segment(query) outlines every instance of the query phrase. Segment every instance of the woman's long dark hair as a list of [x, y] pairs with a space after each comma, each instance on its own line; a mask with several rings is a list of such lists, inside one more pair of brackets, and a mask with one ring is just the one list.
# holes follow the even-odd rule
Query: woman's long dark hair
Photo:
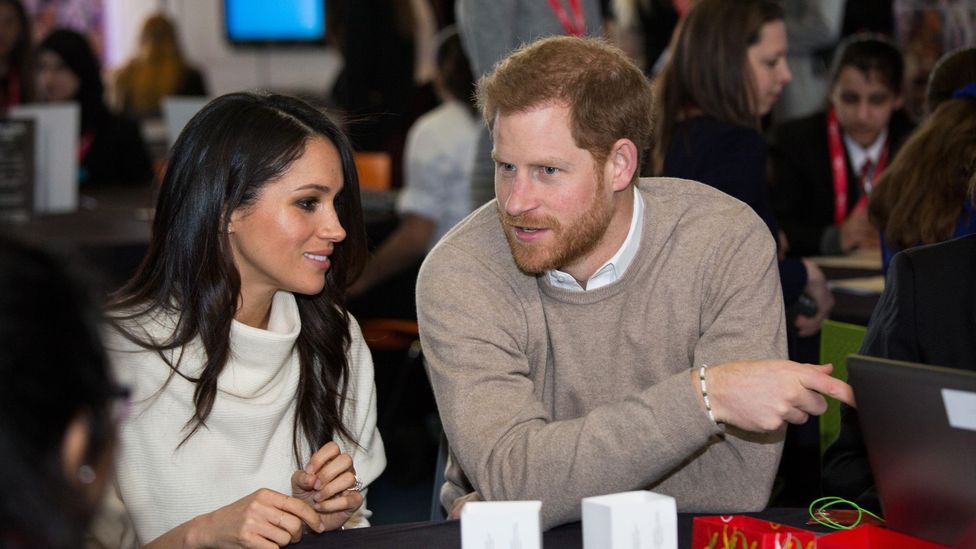
[[748, 64], [748, 48], [759, 41], [761, 29], [765, 24], [783, 19], [783, 9], [775, 0], [699, 0], [680, 23], [671, 40], [670, 57], [654, 84], [655, 92], [654, 110], [655, 138], [650, 165], [652, 175], [659, 175], [663, 170], [665, 158], [673, 140], [675, 127], [691, 108], [699, 109], [706, 114], [729, 124], [759, 128], [759, 118], [754, 112], [754, 85]]
[[0, 235], [0, 411], [0, 518], [0, 546], [45, 547], [79, 547], [89, 518], [93, 515], [91, 496], [79, 489], [77, 480], [65, 478], [62, 450], [65, 433], [72, 421], [81, 416], [87, 416], [90, 429], [84, 464], [102, 464], [112, 450], [114, 433], [109, 404], [118, 392], [112, 381], [98, 331], [100, 308], [95, 297], [74, 270], [75, 261], [57, 257]]
[[[338, 149], [345, 185], [335, 200], [340, 223], [346, 229], [346, 239], [335, 245], [331, 268], [325, 276], [325, 289], [317, 295], [295, 295], [302, 325], [296, 344], [300, 365], [293, 443], [296, 460], [301, 467], [300, 440], [303, 434], [313, 450], [339, 434], [353, 441], [342, 420], [349, 366], [346, 353], [350, 340], [344, 297], [346, 287], [360, 272], [365, 258], [365, 236], [357, 176], [350, 144], [338, 127], [325, 115], [299, 99], [278, 95], [234, 93], [213, 100], [192, 118], [173, 146], [159, 193], [149, 250], [136, 275], [114, 296], [111, 311], [120, 331], [143, 348], [157, 351], [177, 374], [195, 383], [195, 415], [188, 419], [189, 437], [208, 420], [217, 393], [218, 379], [230, 355], [229, 334], [241, 291], [241, 281], [226, 233], [232, 212], [255, 203], [264, 185], [284, 174], [303, 153], [310, 138], [325, 138]], [[128, 327], [128, 321], [155, 312], [175, 317], [175, 329], [167, 341], [154, 341]], [[179, 359], [171, 362], [164, 351], [181, 348], [199, 337], [207, 356], [202, 373], [195, 379], [180, 371]]]
[[30, 21], [22, 4], [19, 0], [0, 0], [0, 5], [10, 6], [14, 11], [20, 26], [20, 34], [17, 38], [7, 62], [7, 73], [5, 77], [9, 78], [11, 74], [15, 74], [19, 81], [20, 103], [26, 103], [32, 100], [33, 81], [34, 77], [31, 60], [31, 30]]

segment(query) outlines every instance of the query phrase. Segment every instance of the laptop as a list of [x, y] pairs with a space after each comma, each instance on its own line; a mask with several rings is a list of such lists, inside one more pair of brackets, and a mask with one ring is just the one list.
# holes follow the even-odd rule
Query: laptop
[[195, 114], [199, 111], [210, 101], [210, 97], [194, 96], [168, 96], [163, 98], [162, 103], [162, 111], [165, 124], [168, 146], [171, 147], [185, 126]]
[[854, 390], [862, 432], [888, 528], [952, 547], [976, 547], [976, 372], [850, 354], [847, 361], [848, 379]]

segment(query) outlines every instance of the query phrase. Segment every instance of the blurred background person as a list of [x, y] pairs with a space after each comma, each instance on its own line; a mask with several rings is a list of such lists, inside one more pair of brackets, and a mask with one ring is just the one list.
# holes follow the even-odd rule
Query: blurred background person
[[[773, 237], [778, 238], [779, 229], [768, 203], [766, 171], [767, 146], [759, 131], [760, 119], [770, 111], [791, 76], [786, 61], [787, 42], [782, 8], [777, 2], [763, 0], [729, 2], [722, 0], [700, 0], [680, 23], [671, 45], [671, 56], [655, 83], [655, 105], [656, 137], [651, 157], [653, 175], [685, 178], [703, 182], [737, 198], [749, 205], [768, 226]], [[807, 260], [783, 259], [779, 263], [785, 305], [795, 310], [803, 294], [811, 299], [814, 307], [795, 314], [790, 330], [802, 336], [814, 335], [832, 307], [833, 301], [821, 269]]]
[[784, 18], [789, 39], [788, 63], [792, 76], [791, 82], [783, 88], [780, 100], [774, 105], [773, 116], [775, 120], [782, 121], [809, 115], [821, 109], [823, 100], [827, 93], [830, 55], [840, 39], [846, 0], [783, 0]]
[[[473, 103], [474, 82], [471, 69], [455, 29], [449, 26], [442, 35], [437, 54], [437, 72], [435, 87], [442, 104], [417, 120], [408, 133], [404, 163], [405, 184], [398, 197], [397, 208], [400, 218], [398, 225], [373, 254], [359, 278], [349, 289], [350, 298], [356, 299], [371, 288], [408, 269], [417, 267], [426, 253], [446, 232], [471, 211], [469, 183], [476, 139], [482, 123]], [[410, 298], [409, 309], [414, 310], [414, 301]]]
[[30, 101], [32, 86], [32, 72], [30, 67], [31, 45], [31, 37], [30, 24], [20, 0], [0, 0], [0, 116], [12, 106]]
[[417, 80], [424, 75], [423, 67], [419, 67], [417, 51], [425, 46], [427, 33], [434, 35], [436, 24], [431, 24], [430, 6], [423, 0], [331, 0], [327, 4], [330, 39], [345, 60], [331, 92], [333, 102], [346, 115], [345, 128], [356, 151], [384, 152], [389, 157], [391, 186], [398, 188], [403, 184], [403, 155], [407, 132], [418, 116], [433, 107], [436, 102], [431, 89]]
[[146, 19], [140, 31], [137, 54], [115, 73], [111, 87], [112, 107], [117, 111], [134, 118], [160, 117], [162, 99], [168, 96], [207, 96], [207, 87], [202, 73], [185, 60], [173, 22], [163, 14], [157, 13]]
[[[910, 249], [918, 244], [937, 242], [976, 231], [973, 205], [976, 200], [976, 47], [944, 55], [931, 74], [927, 103], [931, 113], [906, 143], [872, 194], [869, 206], [872, 220], [882, 228], [884, 239], [895, 249], [886, 249], [886, 256], [903, 247], [906, 251], [894, 255], [887, 270], [885, 289], [873, 313], [860, 354], [955, 368], [976, 369], [976, 328], [971, 309], [976, 295], [976, 236], [966, 236], [938, 244]], [[855, 409], [841, 405], [841, 431], [823, 456], [823, 493], [843, 497], [875, 511], [881, 509]]]
[[836, 255], [862, 249], [878, 249], [878, 232], [869, 224], [866, 205], [869, 194], [914, 126], [902, 110], [904, 67], [902, 55], [894, 44], [879, 35], [859, 34], [846, 39], [838, 50], [833, 66], [827, 109], [813, 115], [779, 125], [771, 132], [772, 202], [776, 217], [784, 229], [789, 253], [799, 255]]
[[[469, 59], [476, 79], [484, 75], [498, 62], [519, 46], [546, 36], [557, 35], [598, 36], [602, 34], [603, 19], [600, 0], [554, 0], [547, 2], [536, 0], [456, 0], [456, 15], [461, 41]], [[470, 187], [472, 210], [478, 208], [495, 197], [494, 188], [495, 165], [491, 157], [491, 140], [486, 125], [480, 133], [473, 166]]]
[[956, 50], [946, 54], [939, 61], [931, 74], [927, 84], [926, 105], [926, 112], [932, 114], [940, 104], [956, 95], [965, 86], [976, 81], [976, 47], [969, 47]]
[[903, 147], [881, 179], [871, 196], [869, 210], [871, 222], [880, 230], [883, 265], [886, 271], [895, 252], [918, 245], [935, 243], [976, 232], [976, 214], [971, 191], [976, 182], [976, 70], [976, 49], [970, 48], [948, 55], [933, 71], [932, 80], [939, 87], [950, 85], [946, 80], [955, 80], [957, 86], [950, 97], [939, 102], [931, 101], [934, 109]]
[[111, 381], [107, 360], [99, 337], [97, 300], [70, 268], [71, 262], [0, 236], [0, 380], [0, 494], [0, 548], [81, 548], [82, 537], [110, 475], [115, 439], [115, 411], [120, 409], [125, 392]]
[[150, 160], [137, 123], [125, 117], [111, 113], [104, 100], [104, 89], [98, 61], [85, 37], [74, 30], [58, 29], [49, 34], [37, 47], [36, 88], [38, 99], [43, 102], [74, 101], [80, 105], [80, 135], [77, 154], [79, 166], [79, 182], [83, 185], [124, 184], [139, 184], [149, 182], [153, 176]]

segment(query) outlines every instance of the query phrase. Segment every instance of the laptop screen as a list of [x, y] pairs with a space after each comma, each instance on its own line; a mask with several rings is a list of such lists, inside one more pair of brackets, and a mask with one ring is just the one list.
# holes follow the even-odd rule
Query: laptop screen
[[976, 543], [976, 372], [855, 355], [851, 355], [847, 362], [849, 381], [854, 390], [862, 432], [888, 527], [917, 537], [952, 546]]

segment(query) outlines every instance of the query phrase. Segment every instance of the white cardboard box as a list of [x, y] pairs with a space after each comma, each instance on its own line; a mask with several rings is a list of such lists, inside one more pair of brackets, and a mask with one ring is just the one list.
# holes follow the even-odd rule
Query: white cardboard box
[[11, 107], [9, 114], [10, 118], [35, 120], [35, 130], [34, 211], [38, 213], [62, 213], [76, 211], [78, 204], [78, 168], [77, 153], [80, 128], [80, 106], [72, 102], [65, 103], [33, 104], [24, 104]]
[[583, 549], [677, 549], [677, 519], [676, 504], [674, 498], [648, 491], [634, 491], [586, 498], [582, 499]]
[[542, 539], [540, 517], [541, 501], [503, 501], [499, 502], [467, 502], [461, 510], [461, 533], [463, 549], [542, 549]]

